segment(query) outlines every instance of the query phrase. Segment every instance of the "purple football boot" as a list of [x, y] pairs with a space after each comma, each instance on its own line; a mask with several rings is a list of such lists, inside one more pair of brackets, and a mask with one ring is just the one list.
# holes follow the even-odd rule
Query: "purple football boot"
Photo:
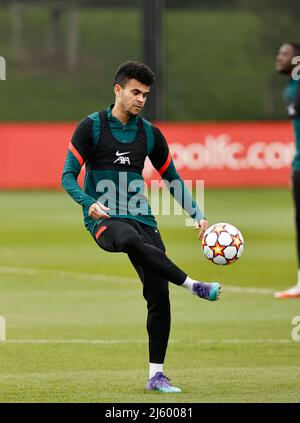
[[146, 391], [153, 391], [165, 393], [177, 393], [181, 392], [181, 389], [177, 387], [172, 386], [170, 382], [170, 379], [165, 376], [162, 372], [157, 372], [148, 382], [146, 386]]
[[193, 294], [196, 295], [201, 298], [211, 301], [215, 301], [219, 299], [221, 291], [221, 284], [217, 282], [209, 283], [199, 282], [197, 282], [193, 284]]

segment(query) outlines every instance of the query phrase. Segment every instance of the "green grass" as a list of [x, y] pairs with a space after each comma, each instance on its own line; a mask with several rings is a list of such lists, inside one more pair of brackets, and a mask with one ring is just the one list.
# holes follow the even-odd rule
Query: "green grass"
[[[289, 191], [284, 189], [269, 189], [233, 190], [206, 190], [206, 214], [211, 222], [228, 221], [239, 227], [245, 237], [246, 245], [244, 256], [235, 264], [227, 268], [215, 266], [206, 260], [200, 250], [200, 244], [193, 230], [183, 226], [183, 217], [159, 217], [161, 231], [170, 257], [193, 277], [208, 280], [221, 280], [225, 288], [220, 302], [212, 303], [199, 300], [176, 286], [170, 286], [172, 309], [172, 330], [165, 368], [167, 374], [184, 392], [179, 395], [160, 395], [143, 392], [148, 370], [147, 336], [145, 327], [146, 309], [139, 282], [125, 255], [107, 253], [99, 249], [82, 226], [80, 209], [62, 192], [1, 192], [0, 283], [0, 315], [5, 316], [7, 323], [7, 343], [0, 343], [0, 402], [268, 402], [299, 402], [300, 374], [300, 344], [291, 339], [292, 317], [300, 314], [298, 300], [275, 300], [272, 295], [272, 290], [289, 287], [295, 282], [296, 262], [292, 204]], [[266, 293], [232, 292], [231, 286], [267, 288]], [[68, 340], [104, 340], [108, 343], [60, 343]], [[17, 343], [12, 340], [53, 340], [52, 343]]]

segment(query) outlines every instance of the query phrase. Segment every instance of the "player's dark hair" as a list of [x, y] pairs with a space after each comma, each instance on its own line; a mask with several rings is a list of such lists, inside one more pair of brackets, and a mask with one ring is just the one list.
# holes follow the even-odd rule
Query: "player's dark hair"
[[294, 56], [300, 56], [300, 44], [298, 43], [290, 42], [285, 43], [289, 45], [293, 48], [294, 52]]
[[120, 65], [116, 72], [114, 79], [113, 86], [117, 84], [122, 85], [123, 89], [129, 79], [134, 79], [147, 86], [151, 86], [154, 82], [154, 74], [150, 68], [144, 64], [139, 62], [132, 61], [128, 61]]

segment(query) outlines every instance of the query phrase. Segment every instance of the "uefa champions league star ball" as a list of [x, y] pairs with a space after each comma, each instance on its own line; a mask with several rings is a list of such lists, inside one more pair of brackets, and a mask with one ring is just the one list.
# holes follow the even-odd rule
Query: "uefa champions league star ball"
[[202, 246], [205, 257], [214, 263], [220, 265], [227, 265], [232, 263], [239, 259], [243, 253], [244, 245], [244, 240], [240, 231], [232, 225], [227, 223], [218, 223], [209, 227], [205, 232], [202, 241]]

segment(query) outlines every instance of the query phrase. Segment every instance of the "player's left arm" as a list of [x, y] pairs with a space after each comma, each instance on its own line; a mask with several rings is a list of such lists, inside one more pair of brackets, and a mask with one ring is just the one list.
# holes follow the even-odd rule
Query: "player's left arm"
[[171, 194], [183, 208], [195, 221], [195, 229], [200, 229], [199, 234], [199, 239], [202, 239], [204, 233], [208, 226], [208, 222], [200, 209], [196, 203], [192, 198], [187, 188], [177, 171], [172, 158], [166, 139], [158, 128], [154, 126], [152, 126], [154, 138], [154, 143], [152, 151], [149, 154], [149, 158], [155, 168], [160, 174]]

